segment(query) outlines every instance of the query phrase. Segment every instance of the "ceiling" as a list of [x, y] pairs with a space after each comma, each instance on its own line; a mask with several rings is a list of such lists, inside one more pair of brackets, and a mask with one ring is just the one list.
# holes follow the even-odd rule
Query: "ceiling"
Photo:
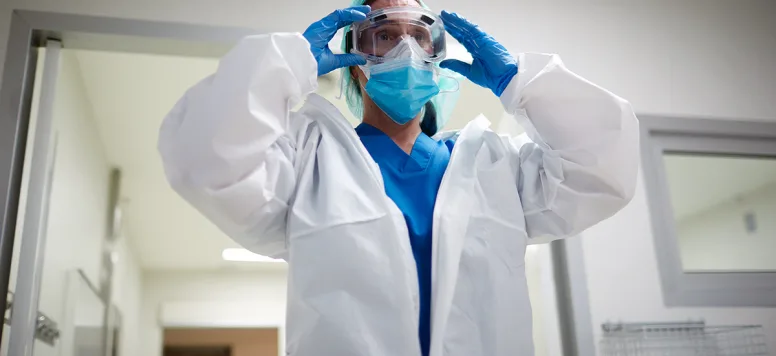
[[[64, 50], [75, 55], [80, 66], [86, 93], [93, 107], [93, 112], [111, 164], [120, 167], [123, 174], [122, 191], [125, 229], [142, 267], [149, 270], [191, 269], [204, 270], [231, 268], [284, 268], [272, 263], [237, 264], [223, 261], [220, 254], [223, 248], [238, 247], [213, 225], [172, 191], [165, 179], [160, 158], [156, 150], [158, 130], [164, 117], [186, 89], [216, 70], [218, 61], [211, 57], [170, 54], [146, 54], [135, 51], [105, 51], [90, 49]], [[488, 91], [466, 82], [461, 88], [461, 96], [447, 129], [459, 128], [482, 112], [497, 125], [504, 113], [499, 100]], [[319, 93], [331, 101], [355, 124], [355, 119], [350, 115], [343, 100], [336, 100], [339, 79], [335, 73], [319, 81]], [[93, 40], [87, 37], [71, 37], [73, 41], [81, 41], [77, 48], [99, 48], [99, 41], [89, 46], [83, 44]], [[519, 128], [510, 126], [504, 129], [520, 132]]]

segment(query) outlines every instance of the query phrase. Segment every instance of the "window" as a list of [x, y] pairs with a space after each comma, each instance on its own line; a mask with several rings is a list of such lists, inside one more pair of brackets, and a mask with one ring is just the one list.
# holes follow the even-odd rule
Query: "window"
[[644, 117], [641, 120], [643, 169], [665, 302], [667, 306], [776, 306], [776, 123], [737, 122], [733, 121]]

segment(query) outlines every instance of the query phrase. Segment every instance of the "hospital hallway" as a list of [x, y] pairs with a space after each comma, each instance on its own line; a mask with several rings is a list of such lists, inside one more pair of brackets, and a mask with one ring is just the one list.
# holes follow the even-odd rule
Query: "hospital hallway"
[[[0, 356], [291, 356], [294, 345], [286, 345], [289, 265], [284, 261], [251, 252], [226, 234], [170, 187], [158, 146], [161, 123], [184, 93], [219, 69], [219, 62], [244, 36], [280, 32], [301, 32], [312, 22], [349, 3], [329, 0], [308, 3], [226, 0], [217, 3], [184, 1], [8, 0], [0, 4], [0, 270], [6, 301]], [[523, 268], [531, 306], [533, 347], [535, 356], [776, 355], [776, 65], [776, 2], [765, 0], [620, 0], [494, 1], [432, 0], [426, 2], [435, 13], [447, 8], [465, 14], [515, 54], [527, 52], [558, 53], [567, 68], [629, 101], [638, 118], [641, 154], [634, 198], [623, 210], [573, 237], [551, 241], [528, 240], [524, 256], [511, 256]], [[508, 114], [494, 92], [459, 77], [457, 102], [443, 131], [460, 130], [477, 117], [488, 118], [492, 130], [507, 137], [536, 132], [523, 117]], [[360, 123], [342, 96], [341, 70], [318, 77], [316, 93], [333, 104], [354, 128]], [[472, 62], [472, 55], [448, 35], [446, 57]], [[329, 44], [336, 50], [344, 38], [341, 30]], [[585, 206], [574, 207], [581, 216]]]

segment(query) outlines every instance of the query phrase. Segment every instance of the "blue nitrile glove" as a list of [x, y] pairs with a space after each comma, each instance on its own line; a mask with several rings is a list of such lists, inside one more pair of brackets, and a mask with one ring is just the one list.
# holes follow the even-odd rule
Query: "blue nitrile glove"
[[366, 14], [371, 11], [370, 6], [356, 6], [343, 9], [339, 9], [322, 19], [310, 25], [303, 35], [310, 44], [311, 51], [318, 64], [318, 77], [340, 68], [358, 65], [366, 65], [366, 60], [362, 57], [355, 54], [341, 54], [337, 55], [333, 54], [328, 45], [335, 35], [338, 30], [352, 23], [366, 19]]
[[457, 14], [443, 11], [441, 15], [446, 31], [466, 48], [473, 58], [472, 64], [453, 59], [444, 60], [439, 66], [459, 73], [478, 85], [489, 89], [499, 98], [518, 71], [517, 60], [499, 43], [492, 37], [485, 33], [476, 25]]

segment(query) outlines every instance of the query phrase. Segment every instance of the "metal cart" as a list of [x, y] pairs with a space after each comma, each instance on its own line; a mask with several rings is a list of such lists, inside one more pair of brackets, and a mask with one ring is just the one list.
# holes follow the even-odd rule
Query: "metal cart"
[[769, 356], [762, 326], [749, 325], [735, 326], [708, 326], [703, 322], [668, 322], [666, 323], [607, 323], [602, 325], [603, 335], [600, 345], [600, 355], [605, 356]]

